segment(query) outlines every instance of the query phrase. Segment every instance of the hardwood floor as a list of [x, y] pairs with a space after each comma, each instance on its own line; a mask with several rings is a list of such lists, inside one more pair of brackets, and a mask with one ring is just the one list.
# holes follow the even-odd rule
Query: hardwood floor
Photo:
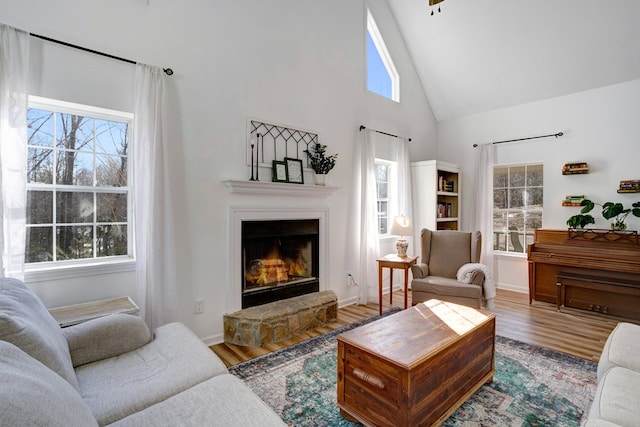
[[[562, 312], [558, 312], [554, 304], [534, 302], [530, 306], [527, 294], [499, 290], [495, 301], [496, 327], [498, 335], [549, 348], [597, 362], [603, 346], [609, 334], [619, 321], [630, 321], [585, 311], [565, 308]], [[243, 347], [224, 343], [211, 346], [212, 350], [222, 359], [228, 367], [318, 335], [361, 319], [370, 317], [378, 314], [378, 304], [374, 303], [363, 306], [352, 305], [339, 309], [337, 321], [289, 340], [262, 348]], [[403, 291], [396, 291], [393, 296], [394, 306], [403, 306]], [[384, 308], [389, 308], [388, 295], [385, 295], [383, 304]], [[409, 306], [411, 301], [409, 293]]]

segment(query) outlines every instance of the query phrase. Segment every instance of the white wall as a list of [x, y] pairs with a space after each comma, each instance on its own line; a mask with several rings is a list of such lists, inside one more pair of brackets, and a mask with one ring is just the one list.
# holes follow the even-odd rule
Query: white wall
[[[172, 180], [180, 198], [175, 210], [182, 232], [177, 244], [179, 278], [178, 318], [209, 342], [221, 338], [230, 257], [227, 238], [228, 206], [298, 206], [326, 205], [330, 207], [330, 286], [342, 302], [353, 296], [354, 290], [346, 288], [346, 219], [351, 192], [353, 152], [360, 124], [413, 138], [410, 155], [417, 160], [435, 156], [436, 122], [385, 0], [355, 1], [332, 0], [268, 1], [252, 0], [182, 1], [154, 0], [102, 1], [0, 0], [0, 23], [149, 64], [173, 68], [175, 74], [166, 81], [171, 104]], [[341, 188], [328, 199], [232, 195], [221, 182], [226, 179], [249, 179], [244, 149], [247, 116], [318, 132], [322, 143], [341, 155], [329, 178], [330, 184]], [[133, 66], [32, 39], [34, 46], [32, 80], [33, 94], [100, 106], [131, 111], [133, 80]], [[401, 77], [401, 104], [397, 104], [365, 91], [365, 50], [366, 4], [371, 9]], [[37, 283], [36, 290], [49, 306], [78, 302], [125, 292], [135, 293], [134, 273], [107, 275]], [[193, 299], [205, 298], [205, 314], [193, 315]]]
[[[438, 124], [438, 158], [458, 164], [462, 167], [464, 180], [463, 195], [465, 201], [472, 201], [476, 151], [471, 144], [564, 132], [564, 136], [558, 139], [552, 138], [496, 145], [497, 164], [505, 164], [540, 161], [544, 163], [544, 198], [543, 229], [567, 229], [566, 220], [571, 216], [578, 213], [580, 208], [560, 206], [562, 201], [568, 194], [585, 194], [588, 198], [601, 203], [608, 201], [621, 202], [627, 207], [640, 199], [640, 194], [617, 194], [619, 180], [640, 178], [638, 163], [640, 156], [640, 144], [638, 140], [640, 133], [640, 79], [624, 83], [562, 97], [453, 119]], [[497, 286], [528, 292], [526, 257], [496, 256], [495, 271]], [[561, 170], [564, 163], [586, 161], [590, 167], [590, 174], [562, 176]], [[464, 227], [468, 226], [473, 212], [469, 203], [464, 203]], [[629, 216], [627, 220], [628, 229], [640, 230], [640, 218]], [[596, 228], [609, 228], [609, 224], [600, 216], [600, 211], [595, 208]]]

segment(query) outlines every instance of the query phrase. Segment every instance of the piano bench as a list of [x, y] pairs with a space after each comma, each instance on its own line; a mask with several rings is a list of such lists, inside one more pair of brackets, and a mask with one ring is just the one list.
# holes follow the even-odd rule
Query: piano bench
[[607, 276], [600, 274], [591, 274], [583, 272], [562, 272], [556, 275], [557, 295], [557, 310], [561, 311], [562, 306], [576, 308], [640, 320], [640, 314], [637, 309], [640, 305], [640, 280], [625, 277]]

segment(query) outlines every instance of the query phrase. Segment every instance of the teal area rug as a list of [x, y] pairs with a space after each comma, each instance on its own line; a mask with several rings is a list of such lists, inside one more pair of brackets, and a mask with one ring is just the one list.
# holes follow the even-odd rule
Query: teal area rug
[[[461, 426], [550, 426], [558, 427], [578, 426], [588, 411], [596, 389], [596, 363], [544, 348], [497, 336], [496, 341], [496, 372], [493, 382], [485, 385], [465, 402], [443, 425], [448, 427]], [[357, 425], [342, 418], [336, 405], [337, 371], [337, 347], [335, 337], [340, 333], [381, 317], [377, 316], [338, 329], [295, 345], [230, 368], [231, 373], [240, 378], [291, 426], [353, 426]]]

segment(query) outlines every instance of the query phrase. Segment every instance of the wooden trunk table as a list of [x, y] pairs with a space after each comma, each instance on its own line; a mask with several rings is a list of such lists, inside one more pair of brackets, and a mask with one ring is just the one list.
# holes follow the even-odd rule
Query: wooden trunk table
[[491, 381], [495, 372], [495, 315], [489, 312], [438, 300], [430, 300], [408, 309], [352, 330], [338, 336], [338, 405], [343, 416], [370, 426], [423, 426], [438, 425], [448, 418], [461, 404], [484, 384]]

